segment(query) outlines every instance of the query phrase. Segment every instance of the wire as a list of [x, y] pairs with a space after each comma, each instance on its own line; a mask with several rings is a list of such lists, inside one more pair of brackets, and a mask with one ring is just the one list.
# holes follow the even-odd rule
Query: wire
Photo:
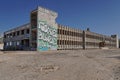
[[38, 8], [39, 4], [39, 0], [35, 0], [35, 4]]

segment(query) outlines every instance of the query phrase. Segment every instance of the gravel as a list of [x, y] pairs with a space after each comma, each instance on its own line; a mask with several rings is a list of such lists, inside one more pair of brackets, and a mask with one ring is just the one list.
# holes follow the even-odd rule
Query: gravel
[[119, 57], [120, 55], [120, 51], [119, 49], [107, 50], [101, 50], [97, 49], [99, 50], [76, 50], [58, 51], [39, 52], [33, 52], [35, 51], [30, 52], [30, 51], [15, 51], [0, 52], [0, 80], [120, 80], [120, 61]]

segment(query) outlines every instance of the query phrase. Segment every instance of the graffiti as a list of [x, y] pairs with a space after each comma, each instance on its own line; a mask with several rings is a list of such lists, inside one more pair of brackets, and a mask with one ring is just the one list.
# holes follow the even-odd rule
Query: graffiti
[[55, 49], [53, 50], [57, 49], [57, 29], [53, 27], [48, 25], [45, 21], [39, 21], [38, 24], [38, 50], [42, 51], [47, 50], [52, 50]]
[[37, 28], [42, 29], [40, 30], [55, 37], [57, 37], [57, 29], [50, 26], [45, 23], [47, 22], [42, 21], [41, 20], [38, 24], [39, 27]]

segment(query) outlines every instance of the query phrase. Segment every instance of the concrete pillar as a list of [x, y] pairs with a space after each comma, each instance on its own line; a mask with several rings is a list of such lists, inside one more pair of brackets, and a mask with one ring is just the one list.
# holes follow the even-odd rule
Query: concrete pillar
[[119, 48], [119, 39], [117, 34], [116, 37], [116, 48]]
[[83, 48], [85, 51], [86, 47], [86, 33], [87, 32], [83, 31]]
[[116, 39], [116, 48], [119, 48], [119, 40], [118, 35], [111, 35], [111, 37]]

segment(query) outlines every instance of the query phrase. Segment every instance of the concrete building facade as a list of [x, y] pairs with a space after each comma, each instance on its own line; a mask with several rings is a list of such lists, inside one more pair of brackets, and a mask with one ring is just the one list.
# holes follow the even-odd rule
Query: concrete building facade
[[23, 25], [19, 27], [12, 29], [8, 31], [4, 32], [4, 49], [7, 50], [25, 50], [23, 49], [28, 50], [29, 50], [29, 46], [30, 34], [30, 24], [26, 24], [24, 25]]
[[4, 36], [0, 35], [0, 50], [3, 50], [3, 44], [4, 46], [3, 41], [3, 37]]
[[[30, 14], [30, 23], [24, 25], [10, 30], [5, 32], [4, 33], [4, 49], [7, 50], [35, 50], [39, 51], [56, 50], [63, 50], [80, 49], [97, 48], [103, 47], [114, 48], [118, 48], [118, 36], [116, 35], [108, 36], [92, 32], [88, 30], [82, 31], [84, 30], [69, 28], [71, 27], [61, 25], [56, 23], [56, 19], [58, 15], [57, 13], [53, 11], [42, 7], [38, 7], [37, 9], [32, 11]], [[102, 42], [104, 42], [104, 45], [102, 46], [100, 46]]]
[[85, 48], [88, 48], [86, 49], [91, 48], [100, 48], [101, 47], [100, 44], [101, 42], [105, 42], [104, 46], [102, 47], [106, 46], [104, 47], [113, 48], [118, 48], [117, 44], [118, 45], [117, 41], [118, 43], [117, 39], [118, 39], [117, 35], [114, 35], [114, 38], [111, 34], [111, 36], [108, 36], [96, 33], [89, 31], [85, 31], [84, 35], [85, 33]]
[[74, 49], [82, 49], [83, 47], [83, 31], [78, 29], [74, 29], [67, 26], [58, 25], [58, 44], [57, 42], [58, 46], [58, 50]]

